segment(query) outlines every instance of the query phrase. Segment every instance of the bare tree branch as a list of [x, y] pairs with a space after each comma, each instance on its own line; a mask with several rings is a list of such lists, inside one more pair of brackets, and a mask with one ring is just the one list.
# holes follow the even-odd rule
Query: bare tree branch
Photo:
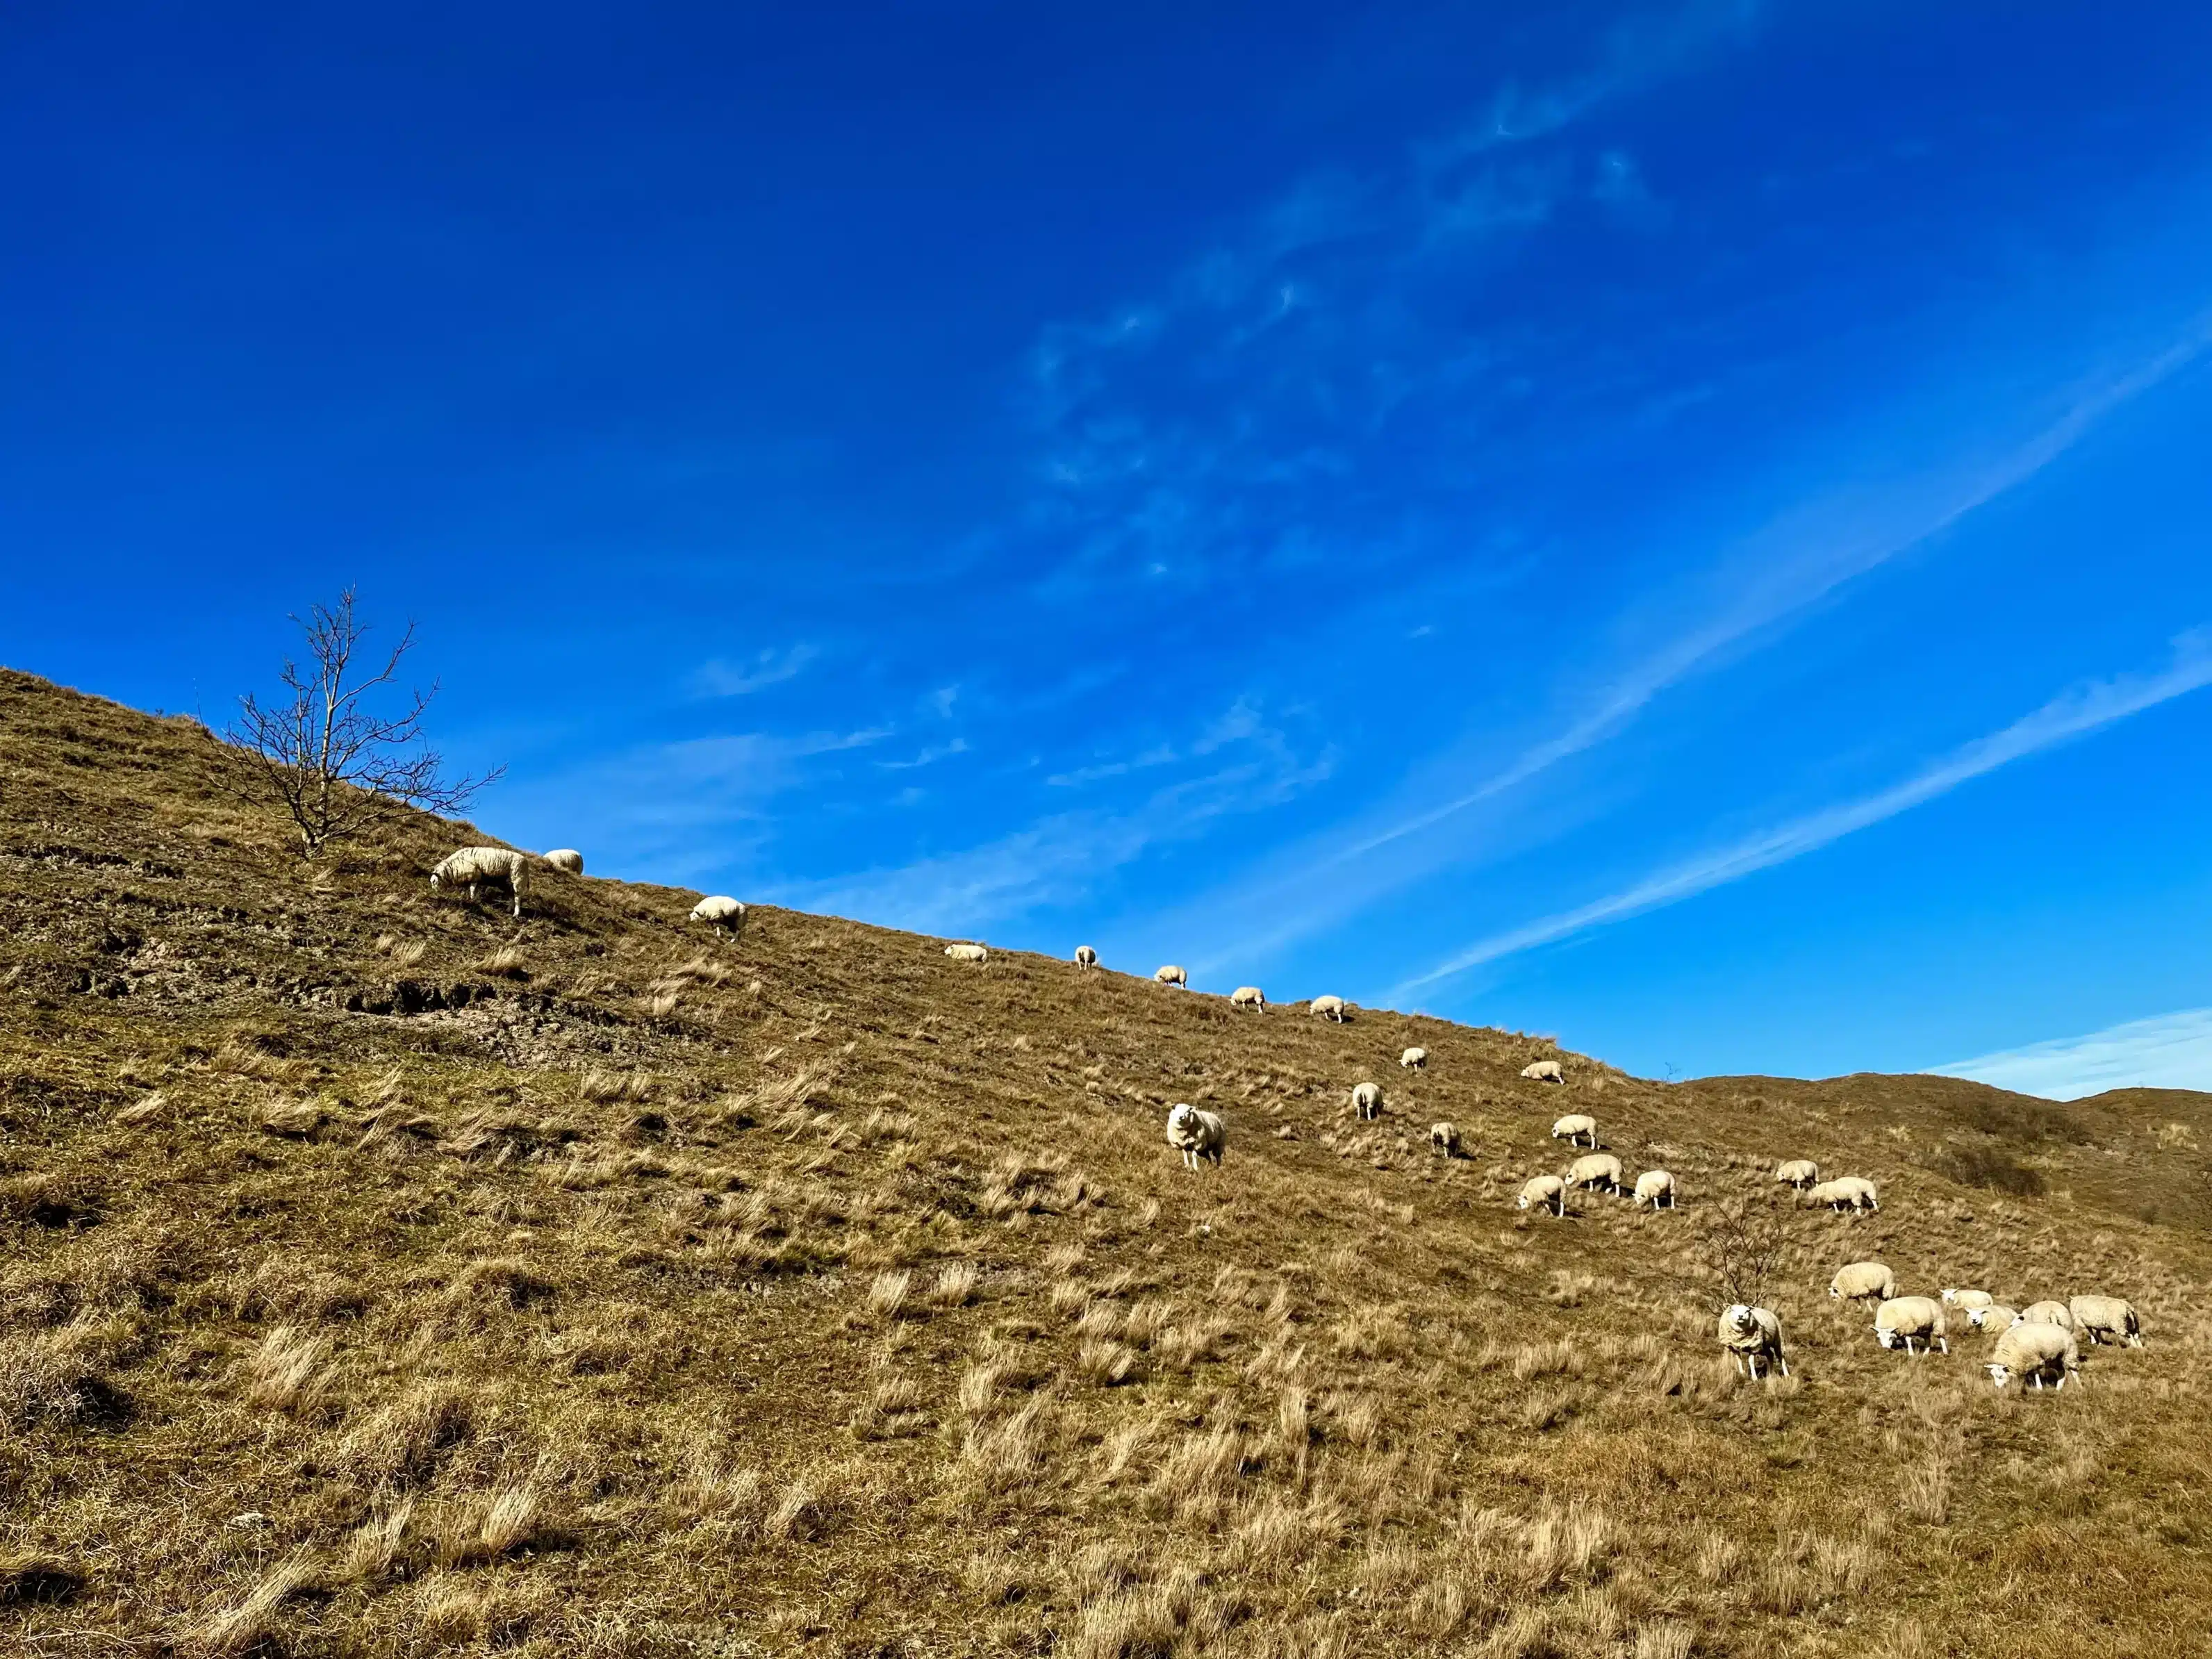
[[333, 842], [354, 838], [409, 807], [444, 814], [457, 811], [505, 769], [449, 781], [443, 776], [443, 758], [424, 741], [424, 720], [439, 686], [410, 691], [395, 713], [372, 713], [373, 693], [396, 686], [400, 664], [416, 641], [412, 621], [377, 673], [354, 678], [354, 661], [368, 628], [356, 617], [356, 591], [349, 586], [333, 605], [316, 605], [306, 618], [292, 617], [307, 639], [308, 668], [288, 658], [279, 672], [285, 695], [265, 704], [251, 693], [240, 697], [240, 715], [224, 735], [238, 761], [226, 786], [238, 798], [284, 807], [310, 856]]
[[1722, 1308], [1738, 1303], [1761, 1307], [1790, 1241], [1786, 1221], [1771, 1200], [1735, 1199], [1705, 1208], [1681, 1258], [1687, 1271], [1672, 1276], [1686, 1299]]

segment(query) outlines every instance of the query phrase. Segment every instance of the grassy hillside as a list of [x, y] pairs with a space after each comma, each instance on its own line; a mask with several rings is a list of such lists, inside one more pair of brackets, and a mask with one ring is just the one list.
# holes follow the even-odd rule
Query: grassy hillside
[[[323, 865], [301, 864], [282, 829], [216, 794], [204, 733], [0, 672], [0, 1650], [28, 1653], [711, 1655], [2173, 1655], [2205, 1650], [2212, 1615], [2212, 1450], [2207, 1450], [2206, 1097], [2137, 1091], [2062, 1108], [1946, 1079], [1645, 1082], [1527, 1036], [1362, 1009], [1343, 1027], [1015, 954], [963, 967], [929, 939], [769, 908], [727, 945], [683, 924], [694, 894], [546, 872], [523, 920], [426, 887], [428, 865], [477, 832], [424, 818]], [[1976, 1284], [2014, 1300], [2103, 1289], [2139, 1304], [2149, 1346], [2091, 1353], [2081, 1390], [2003, 1399], [1982, 1377], [1978, 1334], [1923, 1361], [1887, 1353], [1825, 1288], [1838, 1265], [1874, 1255], [1914, 1290]], [[1566, 1109], [1589, 1110], [1628, 1167], [1674, 1170], [1683, 1207], [1657, 1217], [1595, 1195], [1560, 1221], [1513, 1208], [1522, 1178], [1566, 1162], [1547, 1129]], [[1795, 1375], [1742, 1383], [1712, 1340], [1725, 1267], [1764, 1243]], [[1787, 1155], [1878, 1180], [1883, 1211], [1859, 1218], [1795, 1209], [1767, 1177]], [[1227, 1113], [1227, 1163], [1193, 1176], [1161, 1139], [1164, 1106], [1185, 1098]], [[1353, 1121], [1348, 1090], [1376, 1078], [1389, 1093], [1379, 1122]], [[1431, 1120], [1456, 1122], [1467, 1156], [1429, 1152]], [[1524, 1083], [1521, 1066], [1557, 1054], [1569, 1085]]]

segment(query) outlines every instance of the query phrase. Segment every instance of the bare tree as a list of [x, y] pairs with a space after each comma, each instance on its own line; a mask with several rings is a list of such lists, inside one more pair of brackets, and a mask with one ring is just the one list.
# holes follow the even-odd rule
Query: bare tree
[[357, 836], [408, 806], [440, 813], [455, 811], [504, 771], [501, 767], [479, 776], [445, 779], [442, 757], [425, 742], [422, 721], [439, 687], [409, 691], [395, 712], [380, 713], [369, 706], [396, 689], [399, 664], [416, 642], [412, 621], [375, 674], [355, 660], [369, 628], [356, 617], [356, 591], [349, 586], [332, 606], [318, 604], [306, 617], [292, 617], [308, 642], [306, 666], [287, 658], [281, 671], [285, 696], [264, 705], [250, 693], [240, 697], [240, 714], [225, 733], [235, 759], [228, 787], [240, 799], [284, 807], [311, 857], [329, 843]]
[[1678, 1285], [1689, 1298], [1700, 1301], [1713, 1298], [1719, 1308], [1739, 1303], [1760, 1306], [1790, 1240], [1784, 1218], [1771, 1200], [1748, 1200], [1738, 1198], [1706, 1208], [1686, 1253], [1688, 1273], [1676, 1276]]

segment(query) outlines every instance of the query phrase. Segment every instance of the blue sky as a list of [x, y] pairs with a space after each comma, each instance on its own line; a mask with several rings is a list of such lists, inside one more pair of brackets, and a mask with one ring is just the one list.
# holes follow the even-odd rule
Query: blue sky
[[1061, 954], [1086, 939], [1118, 967], [1184, 962], [1201, 988], [1340, 994], [1539, 1031], [1650, 1074], [1957, 1067], [2060, 1094], [2141, 1079], [2212, 1086], [2212, 787], [2203, 762], [2212, 730], [2212, 12], [2181, 6], [1981, 8], [1686, 2], [1637, 6], [623, 8], [74, 8], [0, 20], [0, 660], [140, 705], [223, 715], [286, 647], [286, 614], [354, 581], [373, 617], [417, 619], [449, 755], [511, 769], [475, 816], [518, 844], [581, 846], [594, 869]]

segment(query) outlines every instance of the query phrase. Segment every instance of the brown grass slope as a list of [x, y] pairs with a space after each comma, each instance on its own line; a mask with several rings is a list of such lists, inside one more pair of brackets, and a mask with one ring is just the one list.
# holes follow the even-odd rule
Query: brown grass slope
[[[690, 893], [545, 872], [522, 921], [426, 887], [428, 864], [477, 831], [424, 819], [323, 866], [209, 787], [212, 741], [199, 731], [0, 672], [0, 1651], [238, 1655], [1252, 1654], [2160, 1654], [2201, 1650], [2211, 1611], [2203, 1097], [2112, 1097], [2060, 1108], [1942, 1079], [1720, 1079], [1668, 1089], [1569, 1054], [1565, 1089], [1519, 1079], [1545, 1041], [1363, 1009], [1344, 1027], [1003, 952], [981, 969], [946, 961], [936, 940], [771, 908], [728, 945], [683, 925]], [[1824, 1288], [1836, 1266], [1872, 1255], [1915, 1290], [1978, 1284], [2013, 1300], [2105, 1289], [2143, 1309], [2148, 1346], [2093, 1352], [2081, 1390], [2002, 1399], [1980, 1376], [1978, 1335], [1923, 1361], [1886, 1353]], [[1771, 1295], [1790, 1332], [1791, 1379], [1743, 1384], [1713, 1346], [1715, 1219], [1740, 1198], [1782, 1251]], [[1587, 1109], [1630, 1167], [1674, 1170], [1683, 1208], [1659, 1217], [1594, 1195], [1559, 1222], [1511, 1207], [1522, 1176], [1565, 1164], [1551, 1119]], [[1881, 1182], [1879, 1216], [1831, 1217], [1775, 1202], [1771, 1164], [1799, 1154]], [[1164, 1105], [1186, 1098], [1228, 1115], [1227, 1164], [1192, 1176], [1161, 1139]], [[1372, 1077], [1389, 1095], [1379, 1122], [1352, 1121], [1349, 1086]], [[1455, 1121], [1468, 1156], [1433, 1157], [1425, 1129]]]

